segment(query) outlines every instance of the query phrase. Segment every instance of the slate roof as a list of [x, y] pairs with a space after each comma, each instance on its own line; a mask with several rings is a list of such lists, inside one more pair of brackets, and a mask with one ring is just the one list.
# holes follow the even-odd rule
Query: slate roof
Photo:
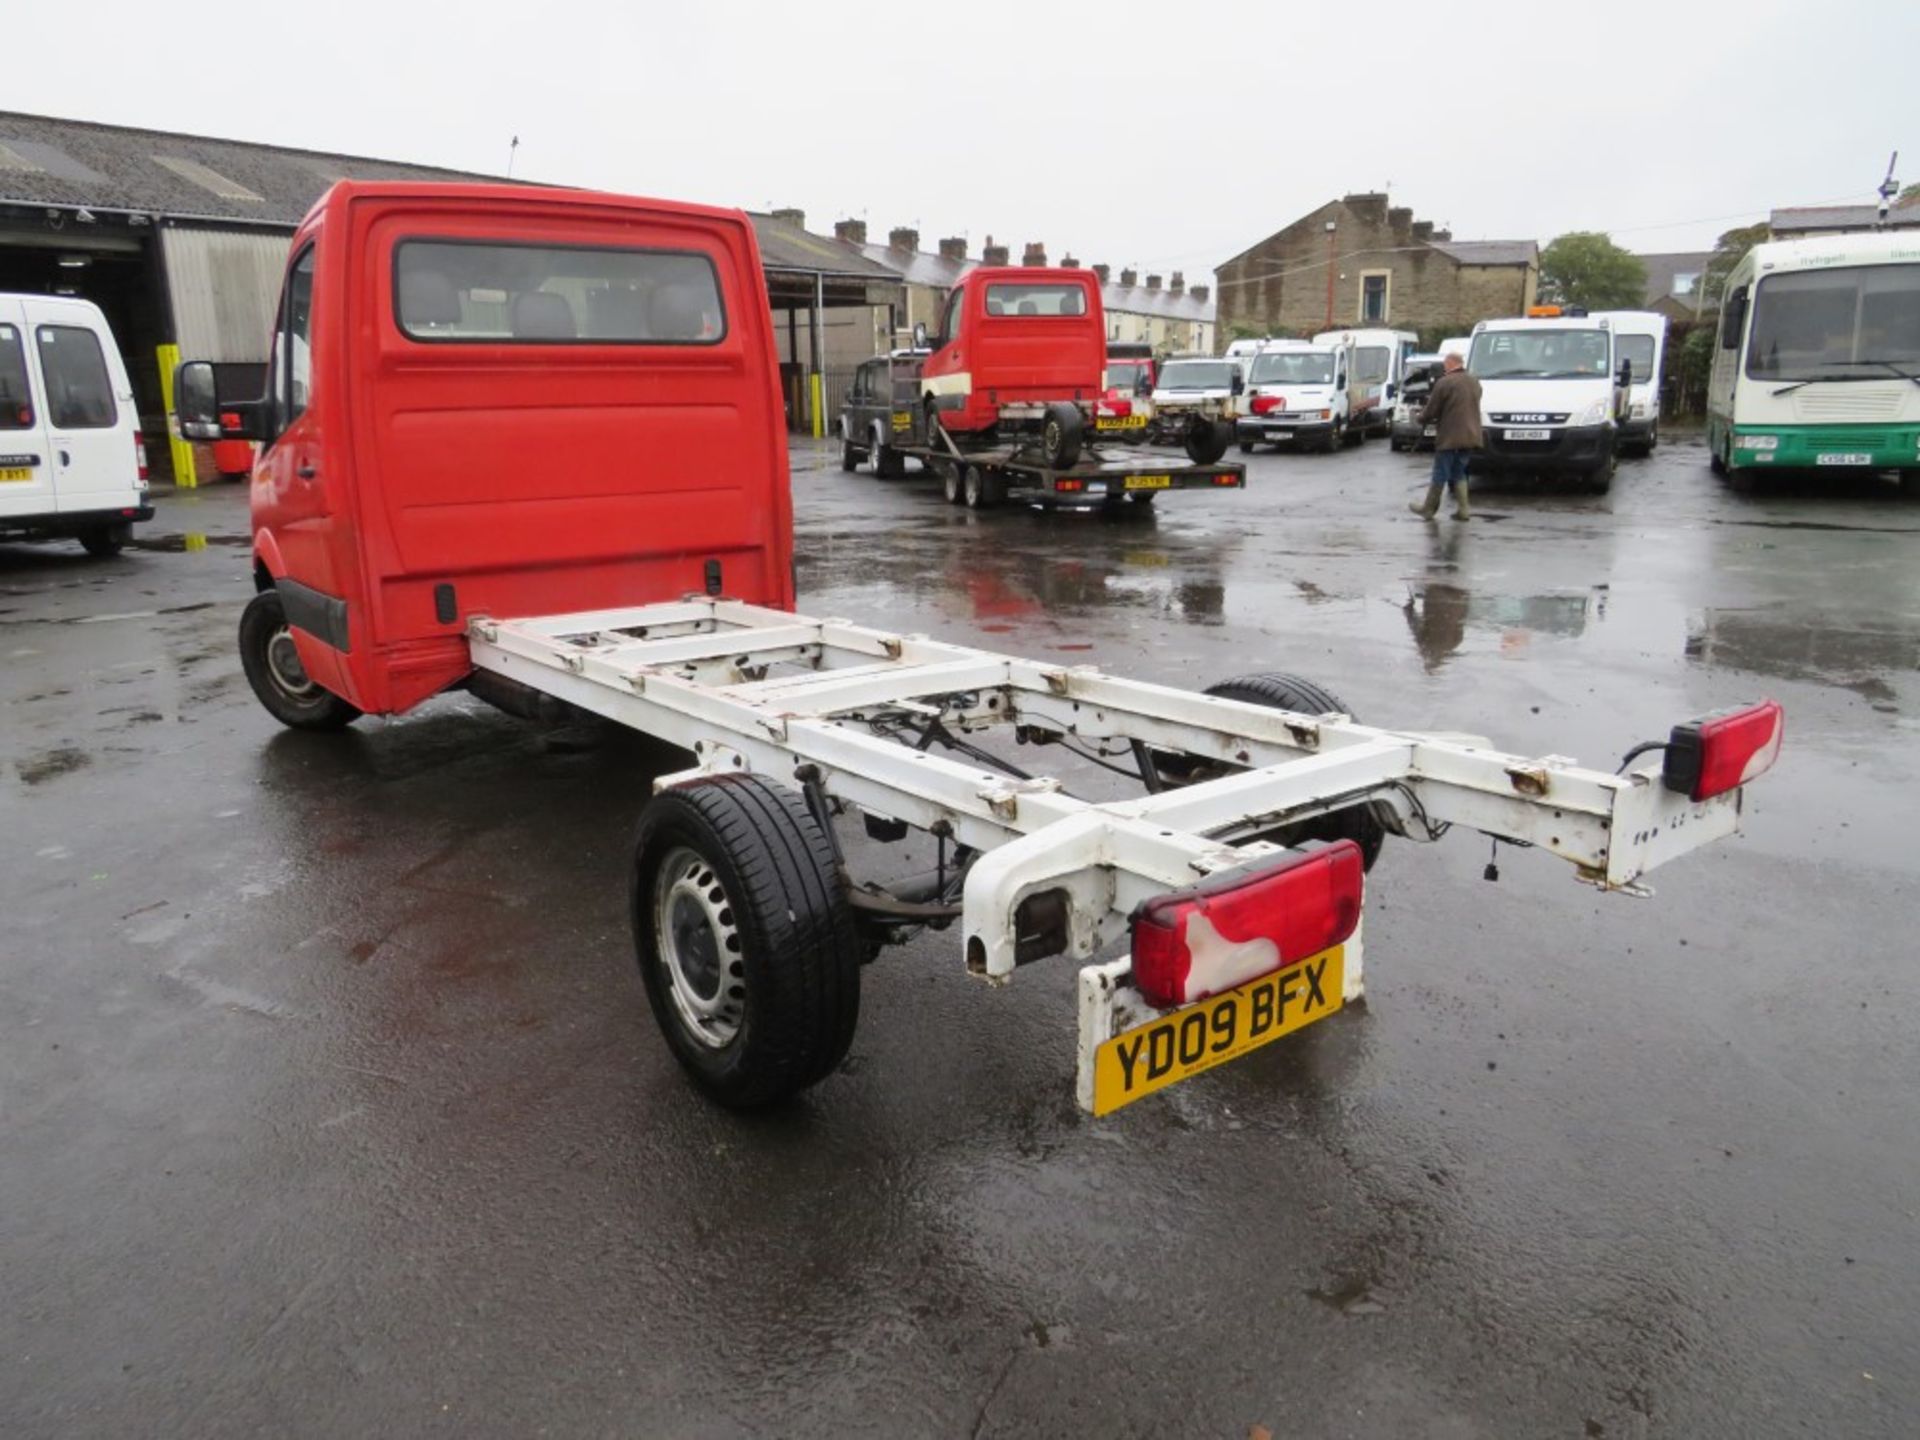
[[[972, 256], [961, 262], [948, 259], [935, 252], [916, 250], [908, 253], [885, 244], [836, 241], [840, 248], [884, 267], [906, 284], [946, 290], [982, 261]], [[1216, 306], [1211, 297], [1203, 303], [1186, 290], [1177, 294], [1164, 288], [1154, 291], [1141, 285], [1127, 286], [1111, 281], [1102, 287], [1102, 305], [1106, 311], [1147, 316], [1183, 322], [1212, 324], [1215, 320]]]
[[[1775, 236], [1785, 236], [1814, 231], [1870, 230], [1876, 227], [1878, 219], [1877, 204], [1845, 206], [1793, 207], [1772, 210], [1768, 225]], [[1920, 205], [1910, 204], [1890, 210], [1888, 221], [1889, 228], [1920, 228]]]
[[[0, 203], [85, 208], [109, 212], [142, 212], [154, 218], [253, 223], [292, 230], [331, 184], [341, 179], [505, 182], [506, 177], [369, 158], [0, 111]], [[764, 214], [751, 214], [766, 270], [847, 275], [882, 282], [894, 281], [892, 271], [847, 254], [833, 241]]]
[[1531, 240], [1513, 240], [1445, 241], [1434, 240], [1429, 242], [1433, 248], [1463, 265], [1498, 266], [1536, 264], [1538, 259], [1538, 244]]

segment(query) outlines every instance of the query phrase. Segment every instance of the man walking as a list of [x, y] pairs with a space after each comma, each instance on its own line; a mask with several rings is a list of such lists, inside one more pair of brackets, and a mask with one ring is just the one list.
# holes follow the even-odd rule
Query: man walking
[[1447, 489], [1452, 489], [1455, 499], [1454, 519], [1465, 521], [1470, 519], [1468, 468], [1469, 455], [1483, 444], [1481, 417], [1481, 386], [1477, 378], [1465, 370], [1462, 358], [1454, 352], [1444, 358], [1444, 374], [1435, 384], [1419, 416], [1419, 424], [1435, 426], [1434, 457], [1429, 487], [1424, 502], [1409, 504], [1410, 511], [1426, 520], [1434, 519]]

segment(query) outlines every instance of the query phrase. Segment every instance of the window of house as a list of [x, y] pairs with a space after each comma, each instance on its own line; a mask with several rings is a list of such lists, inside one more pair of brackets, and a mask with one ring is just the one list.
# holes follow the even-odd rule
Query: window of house
[[87, 328], [48, 325], [37, 327], [38, 354], [46, 388], [50, 422], [57, 428], [110, 428], [117, 422], [117, 409], [105, 360], [97, 335]]
[[1387, 320], [1389, 276], [1387, 272], [1371, 272], [1362, 275], [1361, 316], [1363, 323], [1377, 323]]
[[1699, 281], [1699, 276], [1697, 272], [1676, 272], [1673, 277], [1671, 293], [1677, 296], [1689, 295], [1693, 293]]

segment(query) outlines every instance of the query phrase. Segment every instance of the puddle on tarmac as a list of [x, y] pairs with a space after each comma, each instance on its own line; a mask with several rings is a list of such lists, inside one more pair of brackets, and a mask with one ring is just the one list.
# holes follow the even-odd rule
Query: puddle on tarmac
[[247, 535], [213, 535], [196, 532], [174, 535], [151, 535], [137, 537], [128, 541], [126, 548], [153, 553], [177, 554], [203, 552], [210, 548], [236, 548], [250, 545], [251, 537]]
[[1893, 709], [1897, 694], [1888, 677], [1920, 669], [1920, 627], [1891, 624], [1878, 627], [1824, 625], [1815, 617], [1708, 608], [1690, 621], [1685, 653], [1689, 661], [1852, 690], [1880, 709]]
[[89, 765], [92, 758], [84, 751], [69, 747], [59, 747], [14, 763], [21, 782], [29, 786], [38, 785]]
[[1467, 588], [1443, 581], [1426, 581], [1410, 586], [1401, 610], [1428, 671], [1435, 671], [1465, 644], [1469, 628], [1500, 632], [1503, 653], [1523, 651], [1534, 635], [1573, 639], [1605, 619], [1609, 589], [1604, 585], [1581, 590], [1521, 596], [1475, 594]]

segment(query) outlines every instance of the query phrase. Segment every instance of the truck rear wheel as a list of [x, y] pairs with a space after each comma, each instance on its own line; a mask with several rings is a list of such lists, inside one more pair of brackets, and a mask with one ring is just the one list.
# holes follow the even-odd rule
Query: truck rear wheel
[[637, 958], [652, 1011], [675, 1058], [708, 1096], [731, 1108], [754, 1108], [781, 1100], [827, 1077], [845, 1057], [857, 1025], [863, 943], [828, 837], [795, 792], [743, 773], [669, 789], [649, 802], [640, 820], [630, 884], [630, 913]]
[[95, 558], [110, 558], [120, 553], [124, 545], [131, 536], [131, 525], [123, 524], [103, 525], [81, 532], [78, 538], [86, 553]]
[[963, 503], [966, 483], [965, 477], [967, 471], [973, 468], [961, 462], [949, 460], [940, 463], [943, 495], [949, 504], [956, 505]]
[[243, 611], [239, 627], [239, 645], [244, 673], [255, 696], [274, 717], [291, 728], [324, 731], [338, 730], [354, 722], [362, 712], [345, 700], [322, 687], [307, 674], [299, 658], [280, 595], [271, 589], [255, 594]]
[[1195, 464], [1208, 465], [1216, 463], [1224, 456], [1233, 439], [1233, 428], [1229, 422], [1202, 420], [1190, 427], [1185, 438], [1185, 449], [1188, 456]]
[[[1333, 692], [1301, 676], [1277, 671], [1236, 677], [1209, 686], [1204, 694], [1309, 715], [1340, 713], [1358, 719]], [[1383, 848], [1386, 828], [1369, 803], [1363, 802], [1348, 808], [1262, 833], [1258, 838], [1289, 846], [1308, 840], [1352, 839], [1361, 847], [1365, 867], [1370, 871]], [[1176, 786], [1194, 783], [1226, 773], [1235, 767], [1214, 766], [1187, 755], [1157, 754], [1152, 763], [1165, 783]]]
[[1084, 427], [1081, 413], [1077, 406], [1062, 401], [1047, 406], [1042, 428], [1041, 449], [1045, 463], [1051, 468], [1068, 468], [1078, 460], [1082, 448]]

